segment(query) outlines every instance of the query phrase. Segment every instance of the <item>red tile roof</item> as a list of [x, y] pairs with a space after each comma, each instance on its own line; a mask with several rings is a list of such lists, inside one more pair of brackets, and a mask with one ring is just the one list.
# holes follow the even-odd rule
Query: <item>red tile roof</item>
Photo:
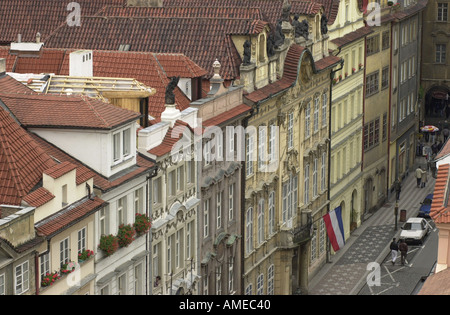
[[[74, 11], [66, 9], [71, 1], [51, 0], [2, 0], [0, 3], [0, 12], [2, 12], [0, 23], [0, 43], [3, 44], [16, 41], [19, 33], [22, 35], [22, 41], [35, 41], [37, 32], [41, 32], [41, 41], [45, 42], [45, 38], [62, 25], [65, 24], [69, 14]], [[121, 5], [125, 3], [125, 0], [78, 0], [74, 2], [79, 3], [82, 14], [91, 15], [95, 14], [99, 11], [106, 5]]]
[[203, 126], [207, 127], [210, 126], [219, 126], [239, 116], [249, 112], [251, 111], [252, 107], [245, 104], [241, 104], [230, 110], [220, 114], [203, 122]]
[[[262, 20], [268, 21], [271, 25], [275, 25], [280, 18], [281, 18], [282, 8], [284, 0], [210, 0], [206, 3], [210, 7], [215, 7], [222, 8], [220, 7], [242, 8], [244, 13], [247, 10], [258, 8], [262, 15]], [[291, 15], [299, 14], [300, 15], [313, 15], [319, 12], [322, 6], [322, 4], [318, 1], [310, 1], [302, 0], [304, 1], [290, 0], [291, 6]], [[164, 7], [205, 7], [205, 0], [164, 0]]]
[[4, 204], [19, 205], [23, 197], [25, 196], [41, 181], [44, 170], [56, 165], [55, 161], [39, 147], [39, 146], [17, 122], [11, 117], [7, 111], [0, 107], [0, 204]]
[[44, 173], [45, 174], [55, 179], [56, 179], [70, 172], [71, 171], [76, 169], [76, 165], [66, 161], [56, 165], [50, 168], [45, 170]]
[[60, 232], [66, 228], [80, 221], [94, 213], [101, 208], [109, 204], [96, 196], [90, 199], [86, 197], [79, 201], [72, 204], [58, 212], [36, 223], [35, 226], [38, 235], [43, 236], [52, 236]]
[[210, 78], [213, 74], [212, 65], [217, 57], [221, 63], [221, 75], [226, 80], [234, 79], [239, 76], [239, 68], [232, 62], [233, 52], [226, 37], [230, 34], [241, 35], [258, 33], [267, 25], [267, 21], [262, 21], [255, 18], [236, 18], [219, 14], [215, 17], [192, 17], [180, 10], [180, 16], [164, 17], [154, 16], [148, 17], [136, 16], [132, 18], [114, 17], [83, 17], [80, 27], [61, 26], [46, 42], [46, 47], [75, 48], [106, 50], [118, 50], [121, 44], [129, 44], [132, 51], [137, 51], [163, 53], [182, 53], [191, 59], [201, 67], [208, 70]]
[[[175, 76], [179, 76], [185, 78], [194, 78], [206, 75], [207, 71], [200, 67], [183, 54], [170, 54], [160, 53], [109, 51], [95, 50], [93, 53], [93, 75], [99, 77], [110, 77], [133, 78], [156, 90], [156, 94], [150, 97], [149, 102], [149, 114], [154, 117], [159, 117], [165, 108], [165, 89], [169, 81], [168, 77]], [[10, 71], [21, 73], [54, 73], [58, 75], [69, 75], [69, 55], [75, 49], [58, 49], [44, 48], [39, 58], [17, 58], [16, 67]], [[180, 91], [177, 87], [174, 91], [177, 107], [181, 111], [189, 107], [190, 100]]]
[[449, 176], [450, 164], [444, 164], [439, 166], [433, 194], [433, 199], [430, 211], [430, 215], [435, 223], [450, 223], [450, 205], [447, 204], [449, 197], [450, 192], [448, 191], [449, 187]]
[[346, 45], [362, 38], [368, 35], [369, 34], [373, 33], [373, 29], [369, 26], [365, 26], [347, 34], [342, 37], [337, 38], [331, 41], [339, 48], [342, 47]]
[[0, 92], [16, 93], [20, 93], [37, 94], [36, 92], [8, 75], [3, 75], [5, 76], [0, 76]]
[[294, 85], [297, 79], [298, 64], [302, 55], [305, 50], [305, 48], [298, 45], [294, 44], [289, 49], [286, 56], [283, 75], [281, 79], [265, 86], [262, 88], [246, 95], [245, 97], [255, 103], [266, 99], [277, 93], [278, 93]]
[[135, 178], [136, 177], [149, 172], [155, 167], [155, 164], [145, 157], [139, 154], [137, 155], [136, 162], [137, 165], [132, 167], [127, 171], [121, 172], [121, 175], [110, 179], [106, 178], [81, 162], [39, 136], [31, 132], [29, 132], [30, 137], [49, 155], [63, 162], [67, 161], [77, 166], [77, 185], [88, 179], [94, 177], [94, 186], [103, 192], [103, 193], [115, 188]]
[[193, 129], [185, 122], [180, 120], [176, 120], [174, 126], [169, 128], [164, 137], [161, 144], [147, 151], [150, 153], [158, 157], [162, 156], [170, 152], [174, 146], [182, 137], [185, 128], [189, 128], [190, 131], [193, 132]]
[[129, 110], [123, 109], [102, 101], [86, 97], [43, 94], [17, 94], [1, 92], [0, 97], [2, 101], [24, 126], [31, 127], [65, 128], [82, 129], [104, 129], [109, 130], [139, 118], [140, 114]]
[[24, 196], [23, 200], [31, 206], [35, 207], [39, 207], [43, 205], [51, 200], [55, 197], [53, 194], [43, 187], [40, 187], [31, 193], [25, 196]]

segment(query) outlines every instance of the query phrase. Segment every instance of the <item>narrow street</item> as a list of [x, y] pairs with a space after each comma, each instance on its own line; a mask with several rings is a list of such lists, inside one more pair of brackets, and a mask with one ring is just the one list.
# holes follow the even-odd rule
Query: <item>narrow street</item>
[[[388, 295], [399, 294], [412, 294], [420, 279], [429, 274], [436, 260], [437, 252], [437, 232], [434, 228], [425, 240], [424, 246], [417, 246], [411, 245], [408, 260], [409, 265], [404, 267], [399, 263], [394, 266], [389, 262], [386, 264], [390, 257], [389, 245], [393, 237], [399, 238], [403, 222], [397, 221], [397, 230], [395, 230], [395, 219], [394, 212], [395, 202], [393, 195], [389, 202], [375, 212], [355, 230], [347, 241], [345, 247], [334, 255], [331, 262], [326, 264], [318, 275], [312, 279], [309, 295], [359, 295], [384, 294]], [[406, 209], [406, 219], [416, 216], [422, 201], [426, 195], [433, 192], [435, 179], [431, 177], [426, 188], [417, 188], [415, 176], [411, 173], [404, 179], [402, 191], [399, 202], [399, 212]], [[373, 285], [369, 287], [366, 279], [374, 274], [376, 265], [380, 267], [380, 286]]]

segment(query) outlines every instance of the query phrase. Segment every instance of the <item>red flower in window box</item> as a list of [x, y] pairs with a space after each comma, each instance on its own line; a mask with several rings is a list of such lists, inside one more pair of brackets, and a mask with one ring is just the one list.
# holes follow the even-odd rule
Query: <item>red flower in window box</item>
[[119, 241], [118, 237], [110, 234], [111, 235], [102, 235], [100, 239], [100, 243], [98, 247], [105, 252], [106, 256], [109, 256], [116, 252], [119, 247]]
[[138, 236], [146, 233], [150, 230], [151, 226], [151, 220], [147, 215], [143, 214], [136, 213], [135, 217], [135, 221], [133, 225], [134, 228]]
[[122, 224], [119, 226], [119, 230], [117, 235], [118, 241], [120, 247], [126, 247], [134, 241], [135, 239], [134, 237], [136, 233], [135, 229], [129, 224], [126, 225]]

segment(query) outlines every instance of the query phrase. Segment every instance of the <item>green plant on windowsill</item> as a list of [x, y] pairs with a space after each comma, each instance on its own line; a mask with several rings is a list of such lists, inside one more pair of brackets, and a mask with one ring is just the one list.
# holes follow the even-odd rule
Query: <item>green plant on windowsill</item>
[[41, 286], [43, 287], [47, 287], [53, 285], [53, 283], [59, 279], [60, 279], [60, 276], [58, 272], [54, 272], [50, 273], [46, 273], [46, 275], [42, 278], [41, 282]]
[[117, 236], [111, 234], [109, 235], [102, 235], [100, 239], [100, 243], [98, 246], [99, 249], [103, 250], [106, 256], [109, 256], [113, 254], [118, 250], [119, 246], [119, 240]]
[[117, 233], [118, 242], [120, 247], [126, 247], [130, 244], [135, 240], [134, 235], [135, 237], [136, 232], [132, 225], [128, 224], [126, 225], [122, 224], [119, 226], [118, 235]]
[[69, 274], [75, 270], [76, 266], [74, 262], [69, 261], [64, 264], [61, 265], [60, 274]]
[[83, 262], [91, 258], [94, 254], [95, 253], [91, 250], [86, 249], [88, 250], [84, 250], [80, 253], [78, 253], [78, 262]]
[[138, 236], [142, 235], [146, 233], [150, 230], [151, 226], [151, 220], [148, 216], [144, 214], [136, 213], [135, 217], [135, 221], [133, 225], [134, 228]]

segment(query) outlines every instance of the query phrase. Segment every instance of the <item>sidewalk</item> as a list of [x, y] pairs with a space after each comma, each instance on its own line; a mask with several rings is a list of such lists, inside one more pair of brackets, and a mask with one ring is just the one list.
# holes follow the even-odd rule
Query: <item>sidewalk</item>
[[[331, 257], [331, 262], [325, 264], [316, 276], [310, 281], [309, 290], [309, 295], [356, 295], [365, 284], [367, 275], [374, 270], [368, 265], [372, 262], [381, 263], [384, 258], [389, 252], [389, 245], [393, 237], [398, 237], [401, 231], [402, 222], [397, 221], [397, 231], [394, 230], [395, 224], [394, 210], [395, 206], [395, 194], [392, 194], [390, 200], [367, 219], [356, 229], [346, 241], [345, 247]], [[420, 204], [427, 194], [432, 193], [434, 189], [435, 179], [428, 175], [428, 180], [427, 187], [423, 188], [417, 188], [416, 179], [412, 171], [403, 181], [399, 204], [399, 210], [398, 221], [400, 218], [400, 210], [407, 209], [406, 218], [413, 217], [417, 215]], [[419, 161], [418, 165], [423, 165]]]

